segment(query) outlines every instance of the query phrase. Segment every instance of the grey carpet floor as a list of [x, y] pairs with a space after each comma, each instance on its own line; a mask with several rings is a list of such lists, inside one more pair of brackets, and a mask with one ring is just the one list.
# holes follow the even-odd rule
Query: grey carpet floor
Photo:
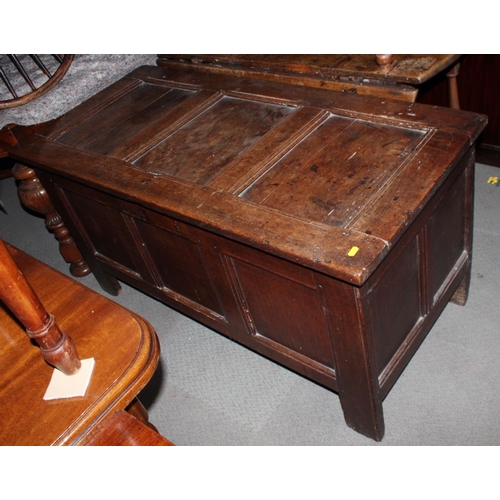
[[[11, 108], [2, 109], [0, 115], [0, 129], [8, 124], [29, 125], [46, 122], [60, 116], [125, 75], [140, 65], [154, 65], [157, 57], [153, 54], [76, 54], [64, 78], [52, 89], [35, 100], [24, 105]], [[20, 96], [27, 94], [30, 90], [5, 54], [0, 54], [0, 65], [4, 70], [12, 84]], [[47, 80], [40, 71], [34, 71], [34, 65], [26, 53], [17, 55], [38, 87]], [[0, 100], [9, 100], [11, 96], [0, 79]], [[49, 54], [41, 55], [44, 63], [54, 72], [50, 64], [52, 60]]]
[[[500, 174], [499, 169], [477, 164], [473, 270], [469, 301], [465, 307], [449, 304], [384, 402], [386, 433], [382, 443], [376, 443], [354, 432], [345, 425], [337, 395], [225, 338], [126, 285], [115, 301], [148, 319], [157, 331], [162, 347], [161, 362], [155, 375], [140, 397], [149, 410], [151, 420], [165, 436], [178, 445], [345, 445], [373, 446], [500, 445], [500, 362], [499, 307], [500, 285], [500, 187], [486, 183], [489, 177]], [[55, 239], [46, 231], [42, 220], [24, 211], [17, 200], [15, 180], [0, 180], [0, 196], [9, 214], [0, 213], [0, 237], [68, 275], [68, 267], [59, 255]], [[80, 280], [89, 287], [103, 293], [91, 275]]]

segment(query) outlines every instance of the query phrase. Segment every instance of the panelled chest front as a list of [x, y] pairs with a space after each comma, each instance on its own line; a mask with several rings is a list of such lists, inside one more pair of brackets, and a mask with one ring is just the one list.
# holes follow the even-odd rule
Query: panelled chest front
[[348, 426], [378, 441], [383, 435], [382, 401], [450, 298], [465, 304], [470, 273], [474, 142], [485, 125], [485, 118], [471, 113], [262, 81], [144, 66], [86, 102], [19, 146], [12, 154], [18, 162], [34, 170], [96, 277], [108, 292], [117, 293], [121, 279], [228, 336], [339, 393]]

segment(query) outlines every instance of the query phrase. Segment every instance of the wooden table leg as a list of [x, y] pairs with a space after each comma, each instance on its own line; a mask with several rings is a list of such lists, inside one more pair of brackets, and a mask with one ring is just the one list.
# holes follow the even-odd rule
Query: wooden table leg
[[82, 277], [90, 274], [91, 270], [83, 258], [68, 230], [53, 205], [47, 193], [32, 169], [17, 163], [12, 170], [13, 175], [20, 183], [18, 189], [18, 195], [21, 202], [25, 207], [45, 216], [45, 222], [47, 229], [53, 233], [59, 243], [59, 250], [66, 262], [70, 264], [70, 271], [73, 276]]
[[389, 72], [392, 66], [394, 59], [394, 55], [390, 54], [377, 54], [375, 57], [376, 62], [379, 66], [382, 71], [387, 73], [388, 72]]
[[158, 432], [157, 428], [149, 422], [149, 416], [147, 410], [137, 398], [133, 398], [135, 399], [127, 406], [126, 411], [133, 416], [138, 420], [152, 429], [157, 432]]
[[452, 68], [447, 74], [449, 94], [449, 104], [451, 108], [456, 109], [460, 109], [460, 105], [459, 100], [457, 79], [459, 72], [460, 67], [460, 63], [456, 63]]
[[174, 446], [174, 444], [137, 419], [126, 411], [121, 410], [105, 418], [103, 422], [82, 440], [77, 445], [90, 446]]
[[76, 348], [71, 338], [60, 330], [53, 315], [49, 314], [12, 258], [4, 242], [0, 239], [0, 298], [24, 326], [29, 337], [36, 341], [46, 362], [60, 370], [67, 375], [75, 374], [81, 368], [81, 362], [78, 356]]

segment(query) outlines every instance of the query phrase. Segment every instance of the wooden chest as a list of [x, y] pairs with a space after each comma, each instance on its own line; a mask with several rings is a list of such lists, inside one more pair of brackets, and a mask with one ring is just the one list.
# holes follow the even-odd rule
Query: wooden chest
[[107, 292], [118, 293], [118, 278], [266, 356], [339, 393], [347, 425], [378, 441], [384, 434], [382, 401], [449, 300], [465, 304], [470, 274], [473, 198], [474, 142], [486, 123], [485, 117], [466, 112], [262, 81], [143, 66], [66, 115], [39, 134], [24, 140], [12, 154], [17, 161], [34, 169], [94, 274]]

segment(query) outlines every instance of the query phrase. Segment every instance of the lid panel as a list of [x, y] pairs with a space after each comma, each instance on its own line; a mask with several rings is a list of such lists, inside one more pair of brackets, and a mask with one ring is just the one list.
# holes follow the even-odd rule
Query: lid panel
[[343, 227], [352, 217], [356, 216], [408, 158], [421, 142], [426, 132], [419, 130], [407, 129], [332, 115], [329, 119], [313, 132], [285, 157], [276, 163], [249, 188], [239, 196], [249, 201], [292, 215], [313, 221]]
[[142, 130], [187, 98], [194, 91], [182, 89], [175, 89], [154, 85], [142, 84], [83, 121], [59, 138], [58, 142], [90, 152], [100, 154], [110, 154], [116, 148], [124, 144]]
[[165, 175], [200, 184], [205, 184], [216, 175], [220, 174], [229, 163], [263, 136], [278, 123], [295, 109], [294, 107], [240, 99], [231, 97], [223, 97], [212, 106], [175, 132], [136, 161], [135, 165], [144, 169], [153, 174]]

